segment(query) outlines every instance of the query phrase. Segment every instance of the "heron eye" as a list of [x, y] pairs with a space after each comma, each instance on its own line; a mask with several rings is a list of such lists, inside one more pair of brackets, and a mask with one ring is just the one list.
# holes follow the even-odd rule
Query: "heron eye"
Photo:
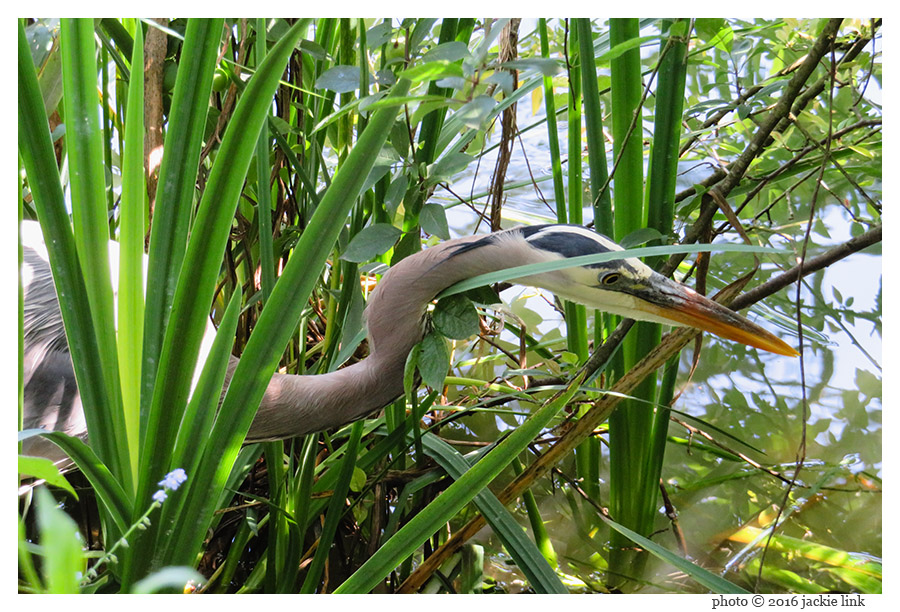
[[612, 272], [604, 275], [599, 279], [603, 285], [612, 285], [616, 283], [620, 280], [621, 275], [616, 272]]

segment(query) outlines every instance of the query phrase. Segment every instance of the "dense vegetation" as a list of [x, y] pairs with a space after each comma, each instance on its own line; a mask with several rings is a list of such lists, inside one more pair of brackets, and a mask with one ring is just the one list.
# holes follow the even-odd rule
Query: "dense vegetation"
[[[20, 495], [19, 589], [26, 592], [514, 592], [881, 592], [881, 550], [881, 64], [880, 20], [571, 19], [23, 20], [18, 35], [20, 218], [39, 218], [47, 240], [91, 443], [51, 434], [79, 468], [62, 476], [44, 460], [20, 457], [19, 473], [48, 481]], [[484, 287], [438, 301], [429, 334], [409, 358], [406, 395], [367, 420], [299, 439], [242, 445], [271, 372], [323, 373], [366, 356], [362, 304], [386, 266], [442, 239], [530, 222], [589, 224], [627, 247], [715, 243], [725, 252], [687, 254], [674, 248], [644, 261], [706, 293], [721, 289], [734, 309], [749, 308], [803, 353], [794, 360], [688, 332], [675, 332], [506, 291], [502, 300]], [[220, 330], [198, 387], [189, 392], [200, 340], [210, 314]], [[122, 256], [115, 330], [106, 241], [119, 240]], [[225, 365], [231, 352], [243, 357], [224, 398], [220, 398]], [[739, 242], [771, 248], [755, 257], [726, 250]]]

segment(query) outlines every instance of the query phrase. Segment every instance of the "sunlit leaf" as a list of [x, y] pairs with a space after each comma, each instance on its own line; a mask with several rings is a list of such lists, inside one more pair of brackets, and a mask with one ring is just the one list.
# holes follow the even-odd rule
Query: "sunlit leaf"
[[43, 457], [35, 457], [20, 455], [18, 457], [18, 474], [45, 480], [48, 484], [65, 489], [68, 492], [77, 500], [78, 496], [74, 489], [68, 481], [60, 472], [59, 468], [50, 459]]
[[78, 575], [85, 570], [82, 550], [83, 542], [76, 524], [56, 503], [51, 494], [44, 488], [37, 488], [36, 493], [37, 524], [40, 533], [39, 539], [43, 552], [43, 569], [44, 581], [48, 592], [58, 594], [71, 594], [79, 592]]

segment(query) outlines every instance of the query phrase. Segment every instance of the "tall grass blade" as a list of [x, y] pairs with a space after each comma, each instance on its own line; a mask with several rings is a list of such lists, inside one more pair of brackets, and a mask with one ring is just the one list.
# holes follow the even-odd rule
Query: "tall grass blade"
[[138, 469], [140, 421], [140, 399], [144, 306], [144, 216], [146, 196], [143, 157], [144, 118], [143, 107], [143, 39], [141, 27], [137, 27], [131, 66], [131, 79], [129, 83], [122, 169], [122, 194], [120, 208], [119, 237], [118, 323], [117, 344], [126, 440], [131, 471], [136, 474]]
[[[269, 163], [270, 140], [268, 124], [264, 124], [261, 130], [257, 144], [256, 157], [257, 185], [257, 209], [259, 233], [260, 268], [261, 286], [264, 304], [270, 294], [275, 283], [275, 264], [273, 250], [272, 227], [272, 208], [269, 181], [271, 170]], [[267, 48], [265, 19], [258, 18], [255, 25], [256, 41], [255, 47], [257, 66], [263, 63]]]
[[[512, 515], [488, 488], [475, 495], [474, 502], [516, 563], [528, 579], [531, 586], [539, 593], [567, 594], [567, 590], [534, 541], [530, 539]], [[423, 447], [454, 480], [458, 480], [470, 467], [466, 459], [450, 445], [431, 433], [422, 436]]]
[[78, 439], [60, 432], [50, 432], [40, 429], [22, 431], [19, 436], [20, 441], [24, 440], [31, 436], [42, 435], [61, 448], [76, 464], [91, 484], [101, 507], [108, 515], [122, 534], [128, 528], [131, 519], [132, 505], [130, 494], [125, 491], [108, 468], [86, 444]]
[[597, 232], [610, 237], [614, 234], [611, 198], [607, 184], [608, 174], [602, 111], [597, 83], [597, 68], [594, 52], [593, 36], [590, 19], [577, 18], [572, 20], [578, 33], [578, 39], [585, 121], [585, 126], [588, 154], [588, 164], [590, 171], [589, 181], [592, 205], [594, 212], [594, 227]]
[[235, 110], [224, 136], [201, 201], [183, 264], [184, 273], [180, 274], [160, 359], [158, 377], [148, 418], [138, 499], [149, 499], [149, 493], [155, 482], [166, 473], [177, 428], [186, 405], [191, 381], [207, 318], [232, 218], [260, 129], [264, 125], [272, 94], [277, 86], [288, 56], [292, 51], [303, 26], [302, 21], [295, 24], [270, 53], [248, 84]]
[[330, 499], [315, 555], [307, 571], [300, 593], [314, 593], [320, 582], [325, 565], [329, 555], [338, 526], [343, 518], [346, 507], [346, 498], [357, 459], [357, 455], [364, 426], [364, 421], [356, 421], [351, 427], [351, 434], [340, 466], [337, 484]]
[[106, 416], [112, 412], [107, 400], [96, 337], [93, 331], [93, 323], [83, 278], [76, 253], [74, 239], [64, 199], [46, 115], [24, 30], [20, 22], [18, 46], [18, 122], [19, 150], [46, 243], [73, 366], [78, 383], [89, 431], [93, 432], [93, 444], [98, 455], [106, 459], [116, 456], [116, 443], [112, 431], [104, 425]]
[[698, 583], [714, 593], [725, 594], [748, 594], [747, 591], [702, 567], [679, 556], [641, 535], [602, 515], [598, 516], [614, 531], [643, 548], [660, 559], [670, 564], [680, 571], [690, 576]]
[[102, 133], [98, 113], [96, 49], [92, 19], [62, 19], [60, 30], [64, 93], [63, 98], [67, 116], [67, 133], [66, 140], [70, 174], [70, 185], [75, 243], [93, 323], [93, 333], [96, 337], [105, 400], [95, 406], [85, 406], [85, 411], [97, 410], [107, 433], [96, 432], [97, 437], [108, 439], [103, 457], [113, 472], [131, 487], [132, 479], [126, 445], [119, 442], [115, 432], [124, 432], [124, 416], [122, 412], [109, 262], [109, 226], [107, 206]]
[[[219, 490], [228, 475], [270, 378], [315, 285], [318, 275], [373, 164], [377, 153], [385, 141], [393, 124], [397, 108], [389, 107], [375, 113], [321, 201], [282, 275], [260, 316], [231, 382], [195, 478], [204, 486], [190, 488], [181, 523], [177, 525], [172, 549], [168, 562], [192, 555], [200, 543], [204, 529], [214, 508], [207, 489]], [[410, 84], [401, 80], [394, 87], [393, 95], [405, 95]], [[266, 63], [278, 57], [277, 45], [266, 58]]]
[[188, 20], [168, 118], [168, 124], [150, 232], [150, 246], [147, 279], [143, 350], [141, 405], [141, 439], [145, 435], [165, 328], [169, 318], [187, 242], [188, 229], [194, 202], [194, 196], [201, 145], [205, 127], [216, 57], [223, 30], [223, 19], [195, 19]]
[[469, 502], [501, 472], [540, 432], [566, 405], [579, 388], [581, 379], [577, 379], [538, 410], [496, 447], [490, 454], [468, 470], [445, 491], [440, 497], [415, 516], [389, 540], [334, 592], [336, 593], [368, 593], [395, 567]]
[[[225, 133], [201, 200], [178, 282], [170, 318], [167, 325], [152, 402], [150, 406], [141, 458], [141, 470], [137, 498], [139, 506], [148, 503], [157, 483], [168, 471], [178, 426], [182, 420], [220, 266], [232, 219], [261, 127], [265, 124], [268, 108], [288, 58], [301, 34], [304, 22], [299, 20], [278, 42], [250, 80], [236, 107]], [[157, 552], [173, 556], [167, 563], [190, 564], [199, 542], [194, 538], [164, 542]], [[201, 487], [207, 499], [214, 500], [218, 488], [190, 473], [185, 497]], [[134, 564], [127, 576], [126, 585], [144, 573], [150, 562], [149, 555], [139, 558], [133, 555]], [[141, 537], [151, 541], [156, 538], [156, 530], [152, 528]], [[194, 518], [208, 523], [209, 515]], [[233, 463], [233, 456], [227, 466], [229, 472]], [[196, 527], [205, 532], [205, 525]]]
[[[615, 163], [614, 172], [615, 199], [614, 238], [619, 240], [643, 226], [646, 218], [643, 206], [643, 163], [640, 112], [642, 84], [639, 47], [627, 45], [639, 36], [638, 20], [629, 18], [610, 19], [610, 44], [613, 48], [628, 49], [610, 59], [611, 81], [613, 147]], [[634, 395], [651, 403], [627, 400], [610, 417], [610, 509], [613, 519], [647, 536], [646, 523], [649, 517], [644, 510], [648, 503], [643, 491], [635, 487], [645, 470], [645, 441], [652, 423], [652, 409], [646, 407], [655, 401], [655, 382], [651, 377], [635, 390]], [[621, 575], [640, 575], [641, 568], [627, 568], [633, 556], [630, 545], [620, 534], [614, 533], [610, 543], [609, 579], [614, 585]], [[623, 342], [624, 371], [628, 371], [651, 347], [643, 344], [634, 332]], [[637, 323], [637, 329], [651, 324]], [[643, 563], [647, 556], [639, 556]]]
[[[569, 44], [569, 65], [568, 144], [569, 157], [568, 170], [568, 185], [567, 216], [570, 223], [579, 225], [583, 223], [582, 152], [581, 136], [582, 119], [580, 55], [578, 51], [578, 35], [576, 30], [571, 30]], [[577, 355], [580, 362], [587, 360], [588, 354], [586, 308], [582, 305], [567, 301], [565, 305], [567, 346], [569, 351]]]
[[[566, 199], [559, 144], [558, 123], [552, 76], [545, 75], [542, 77], [543, 83], [543, 92], [548, 135], [548, 146], [550, 153], [557, 218], [558, 223], [567, 223], [568, 219], [565, 203]], [[541, 56], [549, 60], [549, 38], [546, 19], [541, 17], [538, 23], [541, 51]]]
[[[655, 229], [664, 237], [672, 234], [674, 222], [674, 203], [678, 170], [678, 160], [682, 122], [687, 64], [687, 46], [686, 39], [689, 21], [683, 20], [663, 20], [660, 27], [665, 36], [661, 39], [653, 139], [650, 154], [647, 190], [647, 227]], [[632, 490], [639, 493], [640, 503], [638, 512], [642, 517], [639, 532], [650, 534], [656, 516], [659, 482], [663, 463], [670, 416], [668, 408], [658, 408], [652, 412], [644, 439], [646, 458], [640, 478]], [[651, 376], [638, 388], [637, 393], [646, 399], [656, 401], [657, 405], [668, 406], [674, 392], [678, 358], [677, 354], [668, 363], [661, 381], [655, 388], [656, 380]], [[636, 341], [640, 347], [652, 347], [659, 343], [661, 336], [660, 325], [640, 324], [636, 331]], [[663, 262], [660, 258], [647, 258], [648, 265], [656, 267]]]

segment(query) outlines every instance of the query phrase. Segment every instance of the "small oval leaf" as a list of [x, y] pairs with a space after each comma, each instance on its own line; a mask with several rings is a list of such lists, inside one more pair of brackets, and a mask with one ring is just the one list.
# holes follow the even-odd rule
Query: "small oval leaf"
[[384, 198], [384, 207], [388, 214], [389, 218], [393, 218], [397, 211], [402, 201], [407, 189], [408, 183], [408, 176], [402, 173], [393, 180], [388, 188]]
[[325, 89], [339, 93], [347, 93], [352, 92], [359, 88], [360, 76], [359, 67], [350, 65], [339, 65], [323, 72], [316, 81], [315, 86], [318, 89]]
[[549, 58], [528, 58], [505, 62], [500, 65], [501, 68], [513, 69], [524, 72], [531, 71], [540, 72], [542, 75], [551, 77], [560, 72], [562, 68], [558, 60]]
[[450, 240], [450, 234], [445, 210], [441, 205], [434, 203], [429, 203], [424, 205], [420, 215], [420, 224], [423, 230], [429, 234], [436, 235], [444, 240]]
[[438, 45], [424, 54], [422, 59], [426, 62], [437, 61], [444, 61], [453, 62], [470, 56], [467, 46], [463, 42], [457, 41], [443, 43]]
[[449, 178], [466, 168], [476, 158], [467, 154], [458, 152], [448, 154], [441, 158], [430, 167], [428, 173], [429, 182], [435, 183]]
[[434, 311], [433, 320], [435, 329], [445, 336], [454, 339], [462, 340], [477, 334], [479, 330], [479, 318], [473, 303], [463, 295], [457, 294], [446, 298], [439, 301]]
[[423, 338], [421, 342], [421, 351], [418, 361], [418, 368], [424, 383], [433, 389], [441, 389], [450, 366], [450, 355], [445, 338], [439, 334], [432, 332]]
[[348, 245], [346, 251], [341, 255], [341, 259], [356, 263], [367, 261], [378, 255], [383, 254], [393, 246], [402, 233], [400, 229], [386, 223], [380, 223], [365, 228], [355, 235]]
[[660, 240], [661, 242], [665, 242], [664, 237], [659, 231], [653, 228], [640, 228], [625, 236], [620, 242], [620, 245], [624, 248], [632, 248], [656, 240]]
[[486, 95], [481, 95], [467, 103], [457, 111], [456, 115], [463, 123], [467, 127], [475, 129], [480, 129], [482, 125], [487, 119], [496, 105], [496, 100]]

